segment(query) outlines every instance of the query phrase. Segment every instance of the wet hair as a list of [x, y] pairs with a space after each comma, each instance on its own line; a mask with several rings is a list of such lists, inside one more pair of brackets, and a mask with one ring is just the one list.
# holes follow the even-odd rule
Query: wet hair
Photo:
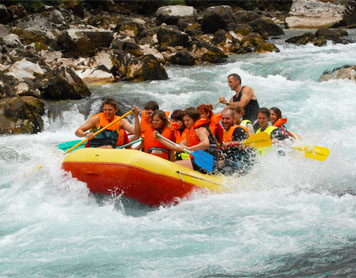
[[153, 120], [153, 117], [157, 115], [163, 122], [163, 126], [162, 129], [167, 128], [165, 127], [169, 126], [169, 122], [168, 120], [165, 112], [161, 110], [157, 110], [153, 112], [152, 118]]
[[154, 111], [159, 110], [159, 106], [157, 102], [155, 101], [149, 101], [145, 104], [144, 109], [145, 110], [150, 110]]
[[199, 113], [204, 113], [208, 115], [208, 119], [205, 120], [209, 121], [209, 119], [213, 114], [213, 108], [211, 104], [205, 105], [207, 104], [202, 104], [198, 106], [197, 109]]
[[175, 110], [174, 110], [171, 115], [171, 119], [173, 119], [179, 121], [183, 121], [183, 110], [179, 109]]
[[116, 109], [114, 110], [118, 110], [118, 105], [116, 101], [114, 99], [110, 98], [107, 98], [103, 101], [102, 106], [102, 110], [104, 107], [104, 105], [111, 105]]
[[282, 114], [281, 110], [277, 107], [273, 107], [269, 109], [272, 110], [276, 115], [277, 113], [278, 119], [280, 119], [282, 118]]
[[239, 80], [241, 85], [241, 78], [238, 74], [234, 73], [231, 74], [227, 76], [229, 77], [227, 78], [232, 77], [233, 77], [234, 80]]
[[267, 115], [268, 120], [270, 118], [270, 114], [269, 110], [265, 107], [261, 107], [263, 108], [259, 108], [257, 114], [261, 113]]
[[232, 110], [233, 110], [237, 113], [241, 114], [243, 117], [245, 113], [244, 108], [236, 104], [229, 104], [227, 107], [231, 109]]
[[236, 110], [231, 107], [227, 106], [229, 107], [224, 108], [221, 112], [222, 115], [224, 112], [230, 111], [231, 112], [231, 116], [234, 118], [236, 115]]
[[187, 116], [191, 117], [194, 121], [195, 122], [200, 119], [200, 115], [199, 111], [196, 108], [192, 107], [188, 107], [190, 108], [186, 108], [183, 112], [183, 117], [186, 116]]

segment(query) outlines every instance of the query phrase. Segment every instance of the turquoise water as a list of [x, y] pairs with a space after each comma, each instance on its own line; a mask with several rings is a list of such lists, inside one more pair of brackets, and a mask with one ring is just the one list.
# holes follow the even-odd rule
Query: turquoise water
[[[168, 69], [169, 80], [138, 83], [121, 83], [92, 88], [93, 95], [90, 99], [76, 102], [66, 111], [45, 118], [45, 131], [35, 135], [0, 136], [0, 260], [0, 277], [354, 277], [356, 256], [356, 147], [354, 141], [356, 137], [356, 84], [346, 80], [335, 80], [321, 83], [317, 82], [323, 71], [346, 64], [356, 64], [356, 43], [345, 45], [328, 45], [324, 47], [286, 45], [281, 41], [277, 41], [280, 53], [232, 56], [229, 64], [193, 68], [173, 67]], [[262, 107], [279, 106], [288, 120], [288, 129], [302, 135], [305, 143], [328, 147], [331, 151], [329, 158], [323, 162], [307, 159], [296, 154], [280, 157], [272, 153], [261, 158], [249, 174], [241, 178], [235, 177], [228, 182], [234, 193], [202, 195], [197, 194], [175, 206], [150, 208], [119, 196], [94, 196], [88, 192], [85, 184], [72, 178], [60, 169], [64, 154], [55, 147], [58, 143], [75, 139], [74, 130], [85, 121], [87, 116], [80, 113], [84, 107], [93, 112], [99, 107], [101, 96], [113, 95], [126, 103], [143, 103], [151, 98], [157, 100], [163, 109], [170, 110], [206, 103], [216, 104], [219, 96], [231, 97], [232, 93], [227, 85], [226, 78], [232, 72], [240, 73], [243, 85], [252, 86]]]

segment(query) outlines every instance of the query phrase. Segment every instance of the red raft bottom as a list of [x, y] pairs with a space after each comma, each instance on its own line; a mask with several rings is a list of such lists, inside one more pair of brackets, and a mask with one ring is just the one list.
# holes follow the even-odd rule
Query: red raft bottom
[[123, 194], [125, 197], [133, 199], [141, 203], [151, 206], [158, 206], [164, 204], [178, 203], [180, 198], [184, 198], [194, 191], [202, 190], [202, 188], [191, 183], [186, 182], [180, 179], [152, 172], [146, 169], [126, 164], [117, 163], [91, 162], [68, 162], [64, 161], [61, 167], [66, 171], [71, 172], [72, 176], [86, 183], [89, 189], [92, 193], [109, 194]]

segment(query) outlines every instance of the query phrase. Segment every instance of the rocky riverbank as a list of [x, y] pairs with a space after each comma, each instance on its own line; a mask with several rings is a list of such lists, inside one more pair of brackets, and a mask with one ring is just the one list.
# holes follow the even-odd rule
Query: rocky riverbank
[[[86, 83], [156, 80], [164, 80], [169, 78], [165, 69], [168, 65], [197, 66], [224, 63], [230, 54], [278, 52], [278, 48], [266, 40], [285, 33], [279, 24], [286, 22], [288, 11], [283, 10], [266, 11], [262, 10], [247, 11], [238, 6], [226, 5], [194, 8], [194, 6], [164, 6], [159, 8], [151, 15], [138, 14], [127, 5], [117, 3], [113, 1], [102, 1], [100, 7], [93, 8], [84, 1], [67, 1], [57, 6], [45, 6], [35, 13], [31, 13], [20, 4], [14, 4], [13, 0], [11, 5], [0, 5], [0, 133], [33, 133], [43, 130], [42, 118], [46, 102], [53, 101], [79, 99], [91, 95]], [[321, 38], [309, 36], [310, 41], [319, 38], [317, 44], [322, 45], [331, 37], [330, 33], [319, 31]], [[339, 30], [336, 35], [335, 43], [348, 43], [342, 37], [348, 34]], [[297, 37], [292, 43], [300, 43]], [[350, 19], [344, 24], [352, 23]]]

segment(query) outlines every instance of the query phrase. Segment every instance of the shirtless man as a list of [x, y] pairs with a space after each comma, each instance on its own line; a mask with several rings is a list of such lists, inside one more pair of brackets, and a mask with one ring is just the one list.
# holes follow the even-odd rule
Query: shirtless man
[[241, 86], [241, 77], [237, 74], [233, 73], [228, 76], [228, 84], [231, 89], [237, 93], [234, 96], [230, 98], [229, 103], [227, 101], [224, 97], [219, 97], [219, 102], [227, 105], [230, 104], [235, 105], [239, 105], [240, 107], [244, 108], [245, 114], [243, 117], [243, 120], [249, 119], [253, 124], [257, 119], [257, 113], [259, 106], [256, 96], [252, 88], [248, 86]]

